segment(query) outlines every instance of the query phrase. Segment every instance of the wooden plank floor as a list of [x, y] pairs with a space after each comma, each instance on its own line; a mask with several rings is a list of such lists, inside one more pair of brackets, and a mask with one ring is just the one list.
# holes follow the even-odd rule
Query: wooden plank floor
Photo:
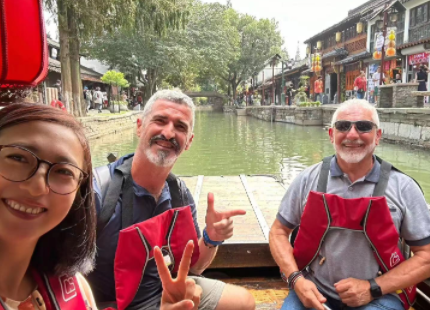
[[283, 185], [275, 177], [265, 175], [251, 176], [239, 175], [241, 176], [203, 176], [181, 177], [185, 182], [192, 193], [197, 206], [199, 227], [203, 229], [205, 225], [205, 218], [207, 206], [207, 193], [212, 192], [215, 198], [215, 205], [218, 210], [244, 209], [248, 214], [241, 217], [235, 217], [235, 235], [221, 247], [211, 268], [261, 267], [275, 265], [268, 247], [268, 236], [269, 230], [275, 218], [281, 200], [285, 192]]

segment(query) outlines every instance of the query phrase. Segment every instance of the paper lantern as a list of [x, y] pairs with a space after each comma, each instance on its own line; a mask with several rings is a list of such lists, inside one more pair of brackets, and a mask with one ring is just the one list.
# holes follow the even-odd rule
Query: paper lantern
[[48, 67], [48, 52], [46, 35], [42, 10], [42, 0], [2, 0], [2, 19], [3, 23], [2, 40], [0, 40], [0, 85], [15, 88], [26, 86], [34, 86], [41, 82], [47, 75]]
[[309, 45], [307, 45], [306, 52], [308, 56], [311, 52], [311, 46]]
[[376, 60], [380, 60], [382, 57], [382, 53], [379, 51], [375, 51], [373, 54], [373, 59]]
[[338, 44], [341, 40], [342, 33], [341, 32], [337, 32], [336, 35], [336, 42], [338, 42]]
[[363, 31], [363, 24], [364, 23], [361, 22], [357, 23], [356, 30], [358, 34], [361, 34]]
[[322, 41], [318, 41], [317, 44], [317, 49], [321, 49], [322, 47]]
[[389, 57], [395, 56], [396, 54], [396, 49], [394, 48], [388, 48], [386, 52], [386, 55]]

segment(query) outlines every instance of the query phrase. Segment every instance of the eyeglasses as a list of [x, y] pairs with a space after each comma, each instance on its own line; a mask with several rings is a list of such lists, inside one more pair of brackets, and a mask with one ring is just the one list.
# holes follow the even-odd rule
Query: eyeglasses
[[373, 127], [377, 127], [378, 126], [374, 123], [370, 121], [365, 120], [355, 121], [340, 120], [340, 121], [335, 122], [334, 126], [338, 131], [343, 132], [348, 132], [352, 127], [354, 125], [356, 129], [359, 133], [367, 133], [372, 131]]
[[29, 150], [23, 147], [15, 145], [0, 145], [0, 175], [5, 179], [12, 182], [22, 182], [30, 179], [37, 171], [41, 163], [46, 163], [49, 167], [46, 176], [46, 183], [52, 192], [62, 195], [66, 195], [76, 191], [82, 181], [89, 175], [76, 166], [70, 163], [53, 163], [41, 159]]

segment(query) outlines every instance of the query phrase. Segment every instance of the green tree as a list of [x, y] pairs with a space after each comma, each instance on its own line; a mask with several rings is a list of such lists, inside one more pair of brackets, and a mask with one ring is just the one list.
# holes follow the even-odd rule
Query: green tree
[[183, 26], [186, 22], [188, 14], [186, 7], [188, 0], [95, 0], [87, 1], [65, 0], [44, 0], [45, 7], [52, 13], [57, 15], [60, 41], [60, 59], [62, 70], [62, 96], [69, 111], [78, 117], [85, 112], [83, 101], [81, 105], [82, 87], [79, 61], [80, 57], [81, 41], [95, 36], [114, 31], [120, 26], [132, 30], [150, 29], [160, 35], [170, 28], [177, 29]]

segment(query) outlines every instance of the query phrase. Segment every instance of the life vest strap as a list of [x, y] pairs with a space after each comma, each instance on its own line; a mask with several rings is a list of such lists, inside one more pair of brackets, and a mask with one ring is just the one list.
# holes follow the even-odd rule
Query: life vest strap
[[[387, 189], [390, 173], [393, 168], [392, 164], [381, 159], [377, 157], [377, 161], [381, 164], [380, 172], [380, 176], [378, 182], [375, 186], [374, 192], [373, 193], [373, 197], [381, 197], [385, 195], [386, 187]], [[329, 176], [331, 162], [335, 155], [327, 157], [323, 159], [317, 186], [317, 192], [323, 193], [327, 193], [327, 187]]]

